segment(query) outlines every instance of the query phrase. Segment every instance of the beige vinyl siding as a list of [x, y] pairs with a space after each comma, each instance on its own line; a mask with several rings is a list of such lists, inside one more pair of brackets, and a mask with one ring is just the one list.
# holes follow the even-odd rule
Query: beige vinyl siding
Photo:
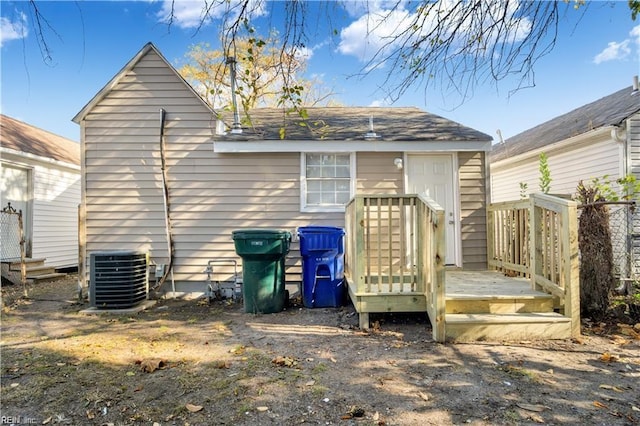
[[[622, 159], [622, 145], [609, 139], [566, 151], [568, 150], [546, 152], [552, 180], [550, 192], [556, 194], [567, 194], [574, 195], [578, 184], [580, 180], [588, 181], [593, 178], [608, 175], [613, 181], [621, 175]], [[491, 194], [493, 202], [516, 200], [520, 198], [520, 181], [528, 185], [528, 193], [539, 192], [539, 157], [535, 156], [519, 162], [504, 164], [499, 166], [491, 165]]]
[[486, 191], [486, 169], [485, 164], [486, 154], [482, 152], [459, 152], [458, 157], [458, 170], [460, 193], [460, 207], [462, 251], [462, 265], [464, 269], [482, 270], [487, 268], [487, 253], [486, 202], [487, 198]]
[[403, 157], [401, 152], [394, 153], [392, 152], [376, 153], [372, 152], [359, 152], [356, 159], [357, 165], [357, 193], [370, 195], [379, 194], [399, 194], [403, 193], [404, 184], [403, 177], [403, 171], [397, 168], [394, 163], [394, 159]]
[[[154, 53], [150, 51], [86, 117], [85, 132], [85, 145], [87, 224], [87, 252], [109, 250], [143, 250], [149, 252], [154, 263], [168, 263], [168, 255], [161, 179], [160, 142], [160, 107], [166, 109], [165, 141], [169, 199], [175, 252], [174, 263], [174, 277], [178, 291], [203, 291], [206, 275], [203, 271], [210, 259], [236, 259], [241, 270], [242, 260], [235, 252], [232, 230], [255, 228], [287, 230], [295, 237], [287, 260], [287, 280], [300, 281], [301, 265], [296, 231], [298, 227], [311, 225], [344, 226], [344, 215], [340, 213], [300, 213], [300, 153], [217, 154], [213, 152], [213, 131], [215, 120], [212, 114]], [[221, 279], [227, 278], [233, 269], [221, 267]]]

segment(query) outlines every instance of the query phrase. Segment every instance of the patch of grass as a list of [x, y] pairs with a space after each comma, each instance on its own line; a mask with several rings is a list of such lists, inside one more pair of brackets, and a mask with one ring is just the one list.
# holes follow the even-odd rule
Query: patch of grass
[[510, 364], [506, 364], [497, 368], [500, 370], [506, 372], [510, 376], [516, 378], [524, 378], [530, 381], [537, 382], [538, 378], [537, 374], [534, 372], [526, 369], [519, 366], [515, 366]]
[[511, 424], [518, 424], [521, 420], [521, 416], [514, 410], [504, 410], [503, 415], [504, 419]]
[[323, 397], [330, 389], [328, 387], [320, 385], [315, 385], [311, 388], [311, 392], [314, 397], [317, 398]]
[[321, 362], [320, 362], [312, 369], [312, 373], [315, 374], [319, 374], [327, 371], [328, 369], [327, 365]]

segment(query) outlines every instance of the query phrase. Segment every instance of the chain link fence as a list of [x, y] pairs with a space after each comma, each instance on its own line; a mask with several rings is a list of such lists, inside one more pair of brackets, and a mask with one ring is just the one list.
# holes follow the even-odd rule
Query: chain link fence
[[614, 267], [614, 271], [617, 277], [622, 281], [628, 280], [634, 282], [640, 281], [640, 234], [638, 233], [640, 226], [640, 209], [634, 204], [624, 203], [626, 204], [613, 204], [609, 206], [611, 235], [613, 252]]

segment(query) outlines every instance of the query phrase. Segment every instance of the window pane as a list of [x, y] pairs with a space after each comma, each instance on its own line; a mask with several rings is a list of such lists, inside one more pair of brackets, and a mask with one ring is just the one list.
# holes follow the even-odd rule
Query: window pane
[[323, 192], [321, 197], [322, 203], [323, 204], [335, 204], [335, 194], [333, 193], [325, 193]]
[[335, 177], [335, 168], [332, 166], [323, 166], [322, 171], [322, 177], [327, 178], [331, 178]]
[[322, 181], [314, 180], [308, 180], [307, 183], [307, 190], [310, 192], [320, 192], [321, 190]]
[[321, 166], [316, 166], [310, 165], [312, 166], [307, 165], [306, 172], [307, 177], [310, 178], [318, 178], [322, 176], [322, 170]]
[[336, 167], [335, 176], [338, 177], [345, 178], [349, 178], [350, 176], [350, 170], [349, 166], [338, 166]]
[[339, 204], [345, 204], [349, 202], [350, 198], [350, 193], [348, 192], [338, 192], [336, 195], [336, 203]]
[[317, 165], [321, 164], [321, 155], [319, 154], [306, 154], [306, 164], [309, 165]]
[[307, 195], [307, 204], [310, 205], [317, 205], [321, 203], [321, 193], [317, 192], [308, 192]]
[[350, 164], [350, 156], [347, 154], [343, 154], [345, 155], [337, 155], [336, 158], [336, 165], [343, 166], [349, 166]]
[[349, 193], [350, 191], [350, 184], [348, 180], [338, 180], [340, 181], [336, 181], [336, 191]]
[[330, 192], [332, 193], [336, 191], [336, 182], [334, 181], [326, 181], [326, 180], [321, 182], [322, 184], [322, 192]]

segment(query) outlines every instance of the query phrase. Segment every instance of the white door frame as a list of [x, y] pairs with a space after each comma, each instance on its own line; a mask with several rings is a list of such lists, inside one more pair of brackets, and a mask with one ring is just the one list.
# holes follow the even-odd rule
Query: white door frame
[[[454, 259], [446, 259], [446, 264], [450, 266], [462, 267], [461, 240], [461, 234], [460, 189], [458, 184], [459, 180], [458, 165], [458, 158], [457, 153], [423, 152], [405, 152], [403, 156], [403, 162], [405, 166], [403, 172], [404, 185], [405, 191], [409, 186], [409, 175], [408, 171], [409, 165], [408, 156], [414, 156], [437, 157], [448, 157], [451, 161], [452, 170], [451, 177], [451, 187], [453, 191], [453, 206], [450, 206], [452, 217], [445, 217], [446, 224], [453, 224], [454, 247], [453, 251]], [[452, 242], [447, 241], [447, 245]]]

